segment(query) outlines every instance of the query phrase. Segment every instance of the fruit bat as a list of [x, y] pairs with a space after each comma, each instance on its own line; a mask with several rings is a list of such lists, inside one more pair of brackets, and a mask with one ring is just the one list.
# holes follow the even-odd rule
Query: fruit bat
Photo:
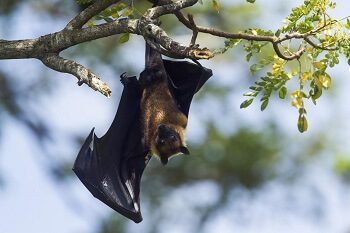
[[148, 46], [146, 46], [146, 66], [144, 71], [140, 74], [139, 81], [142, 91], [141, 104], [140, 102], [142, 129], [143, 135], [142, 140], [145, 147], [149, 149], [149, 155], [154, 156], [160, 160], [164, 166], [167, 164], [169, 159], [175, 155], [182, 153], [183, 154], [189, 154], [188, 148], [186, 146], [185, 137], [188, 117], [180, 110], [174, 95], [169, 86], [168, 76], [164, 67], [161, 57], [161, 55], [156, 51]]
[[[141, 118], [141, 109], [140, 104], [142, 96], [142, 88], [139, 81], [136, 77], [127, 77], [123, 74], [120, 79], [124, 87], [117, 111], [114, 119], [106, 134], [100, 138], [95, 135], [94, 128], [90, 133], [82, 146], [74, 163], [73, 170], [80, 180], [92, 194], [94, 196], [116, 211], [137, 223], [142, 221], [140, 206], [140, 183], [143, 172], [150, 159], [149, 153], [150, 149], [146, 147], [142, 139], [143, 136]], [[212, 75], [212, 71], [198, 64], [191, 63], [186, 61], [177, 61], [163, 60], [159, 53], [148, 48], [146, 51], [146, 69], [151, 64], [158, 63], [162, 74], [166, 75], [168, 82], [169, 88], [180, 111], [187, 117], [192, 99], [194, 95]], [[147, 73], [152, 76], [152, 71]]]

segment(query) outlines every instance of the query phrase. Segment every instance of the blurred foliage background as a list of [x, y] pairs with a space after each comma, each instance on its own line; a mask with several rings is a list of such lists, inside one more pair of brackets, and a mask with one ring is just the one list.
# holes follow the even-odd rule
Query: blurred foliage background
[[[266, 204], [265, 209], [281, 200], [268, 199], [266, 203], [258, 196], [273, 195], [274, 185], [284, 194], [282, 207], [299, 209], [298, 202], [311, 212], [304, 221], [314, 218], [327, 221], [327, 206], [319, 204], [324, 200], [322, 190], [302, 183], [316, 174], [313, 170], [320, 168], [322, 174], [331, 172], [342, 187], [347, 188], [350, 180], [350, 166], [349, 151], [344, 145], [347, 125], [331, 121], [328, 127], [323, 127], [324, 122], [329, 122], [329, 112], [325, 113], [326, 117], [319, 117], [330, 104], [326, 102], [320, 105], [314, 113], [315, 126], [306, 134], [300, 135], [295, 128], [295, 117], [287, 105], [276, 100], [266, 112], [260, 113], [259, 106], [250, 110], [239, 110], [243, 91], [258, 78], [248, 75], [248, 65], [243, 63], [242, 52], [237, 49], [232, 52], [203, 63], [214, 71], [214, 76], [198, 95], [191, 111], [188, 142], [191, 153], [190, 157], [180, 156], [171, 160], [168, 166], [164, 167], [154, 159], [146, 170], [142, 186], [141, 202], [143, 209], [144, 222], [136, 225], [101, 205], [94, 222], [92, 232], [106, 233], [119, 232], [219, 232], [215, 225], [229, 228], [230, 220], [246, 227], [255, 224], [252, 220], [259, 211], [243, 205], [239, 201], [257, 206]], [[0, 61], [0, 143], [4, 143], [7, 136], [3, 131], [9, 122], [15, 122], [32, 137], [41, 153], [32, 157], [39, 164], [51, 181], [58, 189], [68, 190], [79, 185], [79, 192], [59, 191], [62, 198], [68, 200], [71, 211], [83, 216], [91, 202], [96, 202], [79, 183], [70, 169], [81, 144], [91, 127], [101, 125], [101, 135], [113, 117], [121, 89], [117, 76], [125, 71], [134, 75], [142, 70], [142, 58], [136, 66], [135, 57], [143, 54], [143, 41], [133, 36], [129, 43], [121, 45], [115, 36], [79, 45], [65, 52], [65, 56], [80, 61], [101, 75], [113, 88], [113, 105], [87, 88], [74, 85], [74, 78], [49, 71], [36, 61], [32, 64]], [[20, 39], [33, 36], [22, 31], [23, 27], [11, 26], [24, 20], [31, 20], [35, 12], [37, 21], [46, 23], [31, 26], [35, 28], [46, 27], [37, 32], [50, 33], [53, 27], [58, 30], [81, 9], [73, 0], [38, 0], [34, 1], [4, 0], [0, 2], [0, 39]], [[270, 0], [257, 6], [238, 1], [221, 1], [222, 12], [218, 13], [211, 7], [211, 1], [207, 1], [191, 10], [198, 24], [216, 26], [222, 29], [232, 31], [259, 26], [268, 29], [278, 22], [273, 21], [272, 11], [288, 12], [290, 7]], [[176, 22], [176, 17], [163, 17], [162, 22], [168, 32], [180, 41], [190, 41], [189, 31]], [[210, 48], [219, 48], [224, 42], [202, 34], [197, 42]], [[82, 108], [73, 98], [82, 98], [90, 105], [89, 112], [85, 108], [80, 116], [68, 113], [73, 108]], [[311, 194], [314, 200], [298, 201], [293, 192], [308, 189], [320, 195]], [[5, 190], [10, 181], [1, 169], [5, 164], [0, 164], [1, 187]], [[329, 102], [334, 101], [341, 89], [335, 85], [333, 95], [328, 96]], [[134, 1], [141, 11], [150, 5], [145, 1]], [[70, 117], [79, 119], [74, 122], [88, 121], [80, 125], [72, 125]], [[98, 111], [101, 102], [108, 110]], [[262, 19], [272, 21], [267, 26]], [[336, 115], [331, 117], [332, 121], [337, 121]], [[0, 216], [5, 214], [0, 207]], [[63, 143], [67, 149], [59, 148]], [[266, 10], [268, 3], [272, 10]], [[30, 66], [24, 69], [22, 64]]]

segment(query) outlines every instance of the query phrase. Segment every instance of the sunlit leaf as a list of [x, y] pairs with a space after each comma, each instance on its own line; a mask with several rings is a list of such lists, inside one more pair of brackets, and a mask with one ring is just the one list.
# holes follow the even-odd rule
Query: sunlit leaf
[[254, 99], [252, 97], [251, 99], [245, 100], [245, 101], [241, 103], [240, 108], [246, 108], [252, 103]]
[[346, 28], [349, 29], [350, 29], [350, 21], [348, 17], [347, 22], [345, 25]]
[[326, 75], [322, 75], [318, 76], [319, 80], [323, 87], [327, 89], [330, 88], [331, 84], [331, 77], [330, 79], [329, 75], [325, 74]]
[[284, 99], [285, 99], [287, 93], [287, 89], [284, 85], [279, 91], [279, 98]]
[[292, 100], [292, 106], [297, 107], [295, 108], [300, 109], [304, 107], [304, 104], [302, 98], [296, 98]]
[[90, 19], [86, 24], [86, 26], [90, 28], [94, 26], [94, 24]]
[[246, 93], [245, 92], [244, 96], [255, 97], [258, 95], [258, 92], [254, 91], [251, 91]]
[[314, 62], [313, 65], [316, 69], [318, 69], [322, 70], [326, 68], [326, 64], [324, 62], [318, 61], [320, 62]]
[[303, 82], [307, 81], [312, 77], [312, 73], [310, 71], [302, 73], [301, 77], [301, 81]]
[[292, 98], [302, 98], [303, 96], [303, 95], [302, 91], [298, 90], [297, 90], [291, 93], [291, 95]]
[[123, 11], [122, 16], [127, 17], [131, 15], [133, 13], [134, 9], [133, 7], [129, 7], [127, 10]]
[[306, 118], [304, 114], [300, 114], [298, 120], [297, 127], [298, 125], [298, 130], [302, 133], [306, 131], [307, 131], [308, 127], [308, 123]]
[[130, 34], [129, 33], [125, 33], [121, 35], [118, 40], [119, 43], [126, 43], [129, 39]]
[[114, 13], [110, 16], [116, 19], [120, 17], [118, 13], [116, 13], [118, 12]]
[[220, 5], [218, 1], [219, 0], [212, 0], [213, 7], [218, 13], [220, 10]]
[[117, 12], [122, 10], [126, 8], [128, 6], [124, 3], [119, 3], [118, 5], [112, 8], [112, 11]]
[[261, 111], [264, 111], [266, 108], [269, 102], [269, 100], [267, 99], [263, 101], [261, 105]]

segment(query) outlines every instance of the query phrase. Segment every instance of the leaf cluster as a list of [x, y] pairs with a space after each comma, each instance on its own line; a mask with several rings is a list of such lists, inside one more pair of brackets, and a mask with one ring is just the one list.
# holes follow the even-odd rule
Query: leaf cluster
[[[261, 110], [264, 110], [267, 106], [271, 96], [275, 91], [281, 99], [285, 99], [289, 92], [292, 105], [297, 109], [299, 114], [297, 126], [300, 132], [305, 132], [308, 127], [304, 105], [304, 100], [310, 100], [315, 104], [325, 91], [331, 87], [332, 78], [328, 70], [338, 64], [340, 56], [345, 57], [350, 65], [350, 21], [348, 17], [338, 20], [331, 17], [327, 12], [336, 8], [336, 3], [328, 0], [305, 0], [301, 6], [293, 8], [291, 12], [286, 18], [283, 26], [274, 32], [268, 30], [258, 29], [250, 29], [243, 32], [255, 36], [269, 36], [273, 37], [281, 50], [282, 56], [278, 55], [273, 56], [269, 55], [265, 57], [261, 58], [261, 53], [264, 48], [271, 49], [271, 43], [265, 41], [232, 39], [226, 40], [225, 45], [219, 52], [223, 53], [241, 43], [246, 53], [246, 61], [251, 61], [254, 56], [256, 61], [250, 66], [250, 70], [253, 74], [261, 70], [267, 70], [267, 73], [261, 77], [259, 81], [256, 81], [254, 86], [250, 87], [250, 91], [243, 95], [248, 97], [241, 105], [241, 109], [249, 106], [258, 95], [261, 95]], [[298, 83], [299, 89], [288, 91], [288, 83], [293, 80]], [[294, 56], [298, 64], [295, 68], [295, 62], [288, 60], [284, 56], [292, 56], [296, 54], [300, 52], [301, 56]]]
[[[95, 16], [92, 20], [89, 20], [86, 24], [87, 27], [92, 27], [102, 20], [105, 22], [109, 23], [119, 19], [126, 18], [135, 19], [133, 18], [138, 18], [142, 16], [142, 14], [134, 5], [132, 1], [130, 5], [126, 5], [126, 4], [122, 2], [118, 4], [117, 4], [106, 9], [99, 14]], [[130, 36], [129, 33], [124, 33], [119, 36], [118, 41], [120, 43], [126, 43], [129, 39]], [[89, 0], [78, 0], [81, 1], [91, 1]]]

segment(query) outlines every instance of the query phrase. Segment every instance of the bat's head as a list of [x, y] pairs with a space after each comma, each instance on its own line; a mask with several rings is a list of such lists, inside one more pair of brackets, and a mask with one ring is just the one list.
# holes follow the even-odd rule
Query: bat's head
[[[158, 127], [156, 134], [156, 140], [155, 144], [156, 148], [159, 153], [159, 156], [161, 161], [163, 165], [167, 164], [169, 159], [173, 156], [180, 153], [187, 154], [189, 154], [189, 151], [184, 142], [184, 133], [180, 131], [175, 126], [171, 125], [160, 124]], [[181, 130], [184, 131], [184, 129]]]

